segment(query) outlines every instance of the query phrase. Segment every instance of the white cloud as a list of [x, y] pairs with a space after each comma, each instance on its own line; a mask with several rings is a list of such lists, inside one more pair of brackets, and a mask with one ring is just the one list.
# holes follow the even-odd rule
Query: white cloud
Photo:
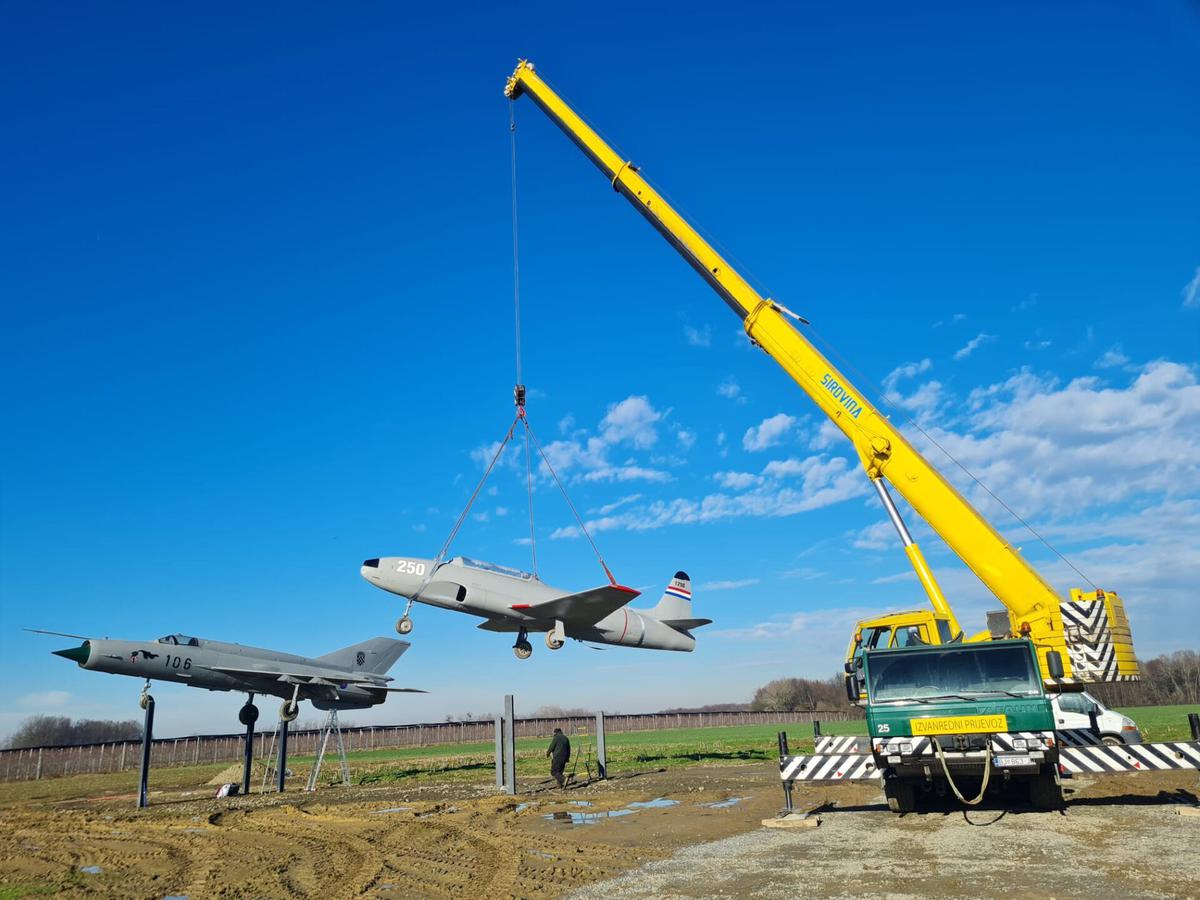
[[816, 433], [809, 441], [809, 448], [815, 451], [825, 450], [847, 439], [841, 430], [830, 419], [826, 418], [821, 421]]
[[1095, 361], [1094, 366], [1099, 369], [1121, 367], [1127, 365], [1130, 361], [1129, 357], [1123, 353], [1120, 343], [1110, 348]]
[[779, 413], [762, 421], [759, 425], [753, 426], [747, 430], [743, 438], [743, 445], [745, 449], [754, 452], [763, 450], [779, 444], [792, 428], [797, 420], [793, 417], [783, 413]]
[[494, 510], [494, 514], [498, 517], [503, 517], [507, 516], [509, 511], [508, 508], [501, 506], [497, 506]]
[[716, 392], [718, 396], [743, 404], [747, 403], [747, 398], [742, 394], [740, 384], [732, 377], [728, 377], [718, 385]]
[[638, 449], [646, 449], [653, 446], [657, 440], [655, 425], [662, 418], [662, 414], [653, 408], [646, 396], [631, 396], [610, 406], [600, 425], [604, 439], [609, 444], [628, 442]]
[[[723, 492], [708, 494], [699, 498], [681, 497], [654, 500], [625, 508], [617, 514], [593, 519], [586, 523], [589, 531], [595, 533], [615, 530], [637, 532], [684, 524], [701, 524], [729, 518], [748, 517], [782, 517], [824, 507], [864, 494], [867, 489], [867, 478], [843, 457], [828, 458], [817, 456], [801, 462], [799, 484], [783, 482], [767, 475], [755, 476], [749, 473], [715, 473], [714, 478], [726, 488]], [[581, 536], [577, 528], [565, 526], [552, 533], [551, 538], [573, 538]], [[782, 467], [790, 471], [794, 467], [787, 465]]]
[[1197, 267], [1194, 277], [1184, 287], [1181, 291], [1182, 299], [1182, 308], [1187, 309], [1195, 309], [1200, 308], [1200, 267]]
[[600, 507], [596, 512], [602, 515], [607, 515], [622, 507], [635, 502], [641, 499], [643, 495], [639, 493], [624, 496], [615, 501]]
[[729, 471], [731, 472], [715, 472], [712, 477], [721, 487], [731, 490], [743, 490], [761, 482], [760, 476], [750, 473]]
[[731, 580], [720, 580], [708, 582], [701, 584], [696, 588], [697, 592], [713, 592], [729, 590], [733, 590], [756, 585], [760, 583], [760, 579], [754, 578], [749, 579]]
[[898, 384], [901, 380], [913, 378], [930, 370], [933, 366], [931, 359], [925, 358], [917, 362], [906, 363], [897, 367], [885, 376], [882, 382], [885, 393], [890, 394], [895, 392]]
[[695, 443], [696, 439], [695, 433], [681, 428], [677, 433], [676, 437], [679, 447], [683, 450], [690, 450]]
[[573, 415], [567, 414], [560, 419], [558, 423], [558, 429], [561, 434], [569, 434], [575, 425], [575, 419]]
[[16, 699], [16, 703], [23, 708], [40, 710], [57, 709], [66, 706], [72, 695], [68, 692], [59, 690], [49, 690], [22, 695]]
[[698, 329], [690, 325], [685, 325], [684, 332], [687, 343], [691, 346], [707, 348], [711, 346], [711, 327], [706, 324], [702, 328]]
[[995, 340], [995, 336], [981, 332], [953, 354], [953, 359], [957, 361], [968, 358], [979, 346]]
[[425, 532], [427, 529], [426, 523], [414, 523], [412, 526], [412, 530], [419, 533]]
[[1050, 340], [1041, 340], [1033, 339], [1024, 342], [1024, 348], [1027, 350], [1044, 350], [1049, 348], [1052, 343]]

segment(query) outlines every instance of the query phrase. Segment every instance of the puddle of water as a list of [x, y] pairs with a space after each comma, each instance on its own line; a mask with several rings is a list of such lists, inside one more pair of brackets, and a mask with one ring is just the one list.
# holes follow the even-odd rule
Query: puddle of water
[[628, 806], [631, 810], [654, 808], [665, 808], [678, 805], [680, 801], [666, 798], [656, 798], [649, 801], [637, 801], [629, 803]]
[[515, 809], [515, 813], [520, 813], [536, 804], [533, 802], [522, 802], [517, 805]]
[[742, 802], [752, 798], [748, 797], [735, 797], [727, 799], [723, 801], [713, 802], [700, 804], [702, 807], [714, 809], [724, 809], [733, 807]]
[[387, 808], [372, 811], [370, 814], [384, 814], [411, 811], [413, 807], [405, 806], [399, 806], [395, 807]]
[[103, 872], [102, 866], [96, 865], [87, 866], [81, 867], [79, 871], [85, 874], [99, 874]]
[[563, 811], [556, 812], [544, 815], [543, 818], [549, 821], [555, 821], [568, 822], [573, 825], [592, 825], [606, 819], [617, 818], [634, 814], [637, 810], [625, 808], [609, 811], [602, 811], [590, 813], [582, 813]]
[[[542, 817], [549, 821], [569, 822], [574, 825], [586, 825], [595, 824], [606, 819], [618, 818], [634, 814], [644, 809], [673, 807], [681, 801], [664, 798], [656, 798], [649, 801], [634, 801], [619, 809], [606, 811], [586, 812], [580, 812], [560, 811], [547, 814]], [[591, 801], [572, 801], [572, 805], [581, 806], [592, 806]]]

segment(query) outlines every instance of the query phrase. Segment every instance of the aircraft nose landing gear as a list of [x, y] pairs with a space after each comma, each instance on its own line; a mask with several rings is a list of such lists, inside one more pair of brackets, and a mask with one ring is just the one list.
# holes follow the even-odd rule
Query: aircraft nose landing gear
[[518, 659], [525, 660], [531, 657], [533, 651], [531, 643], [527, 640], [527, 629], [521, 628], [519, 632], [517, 640], [513, 647], [514, 653]]
[[402, 635], [407, 635], [413, 630], [414, 624], [410, 617], [413, 601], [410, 599], [403, 614], [397, 621], [395, 627], [396, 631]]

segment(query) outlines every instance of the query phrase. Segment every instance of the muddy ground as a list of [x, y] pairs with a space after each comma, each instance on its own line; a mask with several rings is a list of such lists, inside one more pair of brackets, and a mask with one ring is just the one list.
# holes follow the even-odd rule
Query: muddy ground
[[782, 798], [774, 763], [634, 772], [563, 792], [530, 782], [518, 798], [497, 796], [491, 783], [360, 786], [217, 800], [204, 783], [153, 794], [151, 810], [136, 812], [131, 794], [63, 798], [0, 794], [0, 898], [39, 893], [141, 897], [272, 896], [552, 897], [575, 892], [584, 897], [757, 895], [762, 896], [993, 896], [1021, 888], [1045, 896], [1198, 896], [1200, 890], [1200, 819], [1175, 814], [1196, 803], [1197, 773], [1137, 775], [1075, 784], [1066, 814], [984, 808], [966, 815], [950, 804], [919, 815], [897, 817], [887, 812], [877, 788], [853, 784], [796, 791], [799, 809], [820, 808], [821, 826], [782, 832], [763, 830], [760, 821], [778, 812]]

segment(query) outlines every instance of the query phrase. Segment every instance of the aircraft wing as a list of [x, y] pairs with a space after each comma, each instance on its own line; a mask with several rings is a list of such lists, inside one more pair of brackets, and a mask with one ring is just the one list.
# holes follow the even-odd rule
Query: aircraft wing
[[484, 630], [495, 632], [508, 632], [515, 633], [519, 631], [521, 627], [514, 619], [492, 618], [486, 620], [478, 625], [477, 628]]
[[340, 677], [338, 673], [331, 673], [327, 675], [291, 672], [280, 670], [241, 668], [222, 666], [205, 666], [213, 671], [236, 676], [271, 678], [285, 682], [328, 686], [351, 685], [384, 689], [384, 681], [351, 677]]
[[713, 620], [705, 618], [693, 618], [689, 619], [663, 619], [659, 621], [663, 624], [676, 629], [686, 631], [706, 625], [711, 624]]
[[536, 604], [513, 604], [511, 608], [528, 616], [545, 620], [561, 620], [565, 623], [578, 626], [588, 626], [593, 625], [639, 596], [639, 591], [619, 585], [605, 585], [600, 587]]

